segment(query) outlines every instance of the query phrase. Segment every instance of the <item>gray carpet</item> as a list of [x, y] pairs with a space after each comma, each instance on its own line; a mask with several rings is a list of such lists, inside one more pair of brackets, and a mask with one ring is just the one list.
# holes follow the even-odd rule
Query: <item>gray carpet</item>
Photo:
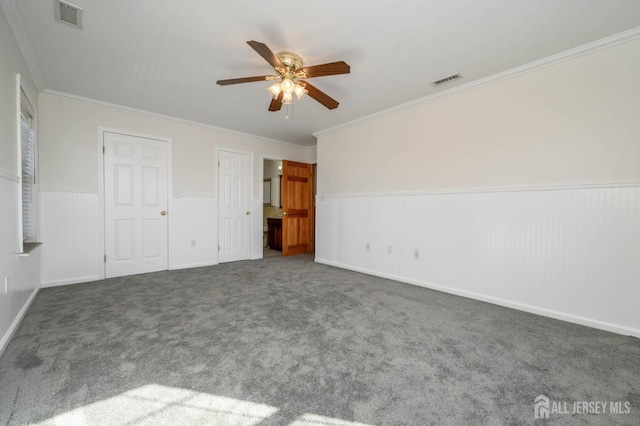
[[[0, 424], [147, 424], [338, 425], [613, 424], [640, 425], [640, 339], [626, 337], [408, 285], [313, 263], [310, 256], [296, 256], [142, 275], [42, 290], [0, 360]], [[627, 401], [632, 407], [629, 414], [552, 414], [548, 421], [534, 420], [533, 401], [540, 393], [570, 406], [575, 401]]]

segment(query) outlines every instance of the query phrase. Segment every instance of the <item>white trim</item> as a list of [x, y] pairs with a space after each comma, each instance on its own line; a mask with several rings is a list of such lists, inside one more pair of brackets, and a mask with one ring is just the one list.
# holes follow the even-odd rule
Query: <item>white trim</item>
[[[284, 161], [284, 158], [276, 157], [269, 156], [261, 153], [260, 158], [261, 158], [260, 163], [260, 169], [261, 181], [265, 180], [264, 179], [264, 160], [279, 161]], [[264, 196], [262, 186], [259, 187], [260, 195], [259, 199], [263, 205]], [[264, 223], [264, 209], [261, 209], [259, 213], [260, 217], [260, 223]], [[252, 257], [251, 260], [257, 260], [263, 258], [263, 250], [259, 257]]]
[[43, 289], [44, 288], [56, 287], [61, 286], [73, 284], [78, 284], [102, 280], [105, 278], [98, 275], [93, 275], [89, 276], [80, 277], [72, 278], [68, 278], [56, 280], [48, 281], [43, 281], [41, 285]]
[[98, 262], [98, 269], [99, 279], [106, 279], [106, 266], [104, 260], [106, 255], [105, 238], [105, 207], [104, 174], [104, 133], [110, 130], [102, 127], [98, 127], [98, 145], [97, 149], [98, 171], [97, 211], [97, 224], [98, 229], [97, 236], [98, 253], [99, 257]]
[[412, 279], [400, 276], [378, 272], [365, 268], [360, 268], [315, 257], [314, 261], [318, 263], [362, 273], [426, 288], [497, 305], [526, 312], [568, 322], [603, 330], [624, 335], [636, 336], [640, 338], [640, 330], [624, 326], [548, 309], [538, 307], [491, 296], [486, 296], [478, 293], [457, 289], [424, 281]]
[[15, 183], [20, 183], [20, 177], [11, 172], [8, 171], [2, 168], [0, 168], [0, 177]]
[[592, 189], [622, 188], [633, 187], [640, 187], [640, 182], [636, 181], [630, 182], [617, 182], [603, 183], [577, 184], [569, 185], [565, 184], [538, 186], [506, 187], [488, 188], [443, 189], [439, 190], [405, 191], [371, 192], [339, 194], [317, 194], [316, 198], [320, 201], [326, 199], [349, 198], [374, 197], [413, 196], [460, 194], [489, 193], [519, 192], [538, 191], [560, 191], [569, 190]]
[[0, 1], [0, 5], [8, 22], [15, 39], [25, 61], [27, 68], [33, 79], [38, 92], [42, 91], [45, 87], [43, 76], [38, 65], [37, 61], [27, 37], [21, 19], [14, 1], [12, 0]]
[[17, 131], [16, 166], [20, 180], [20, 186], [17, 192], [18, 222], [18, 253], [20, 254], [24, 253], [24, 229], [23, 216], [22, 177], [23, 173], [22, 156], [22, 137], [21, 102], [21, 74], [17, 72], [16, 77], [16, 127]]
[[173, 196], [172, 153], [172, 139], [168, 138], [104, 127], [100, 126], [98, 129], [98, 213], [98, 226], [102, 228], [98, 233], [99, 261], [99, 279], [106, 279], [106, 274], [104, 258], [106, 254], [105, 239], [105, 223], [104, 176], [104, 137], [105, 133], [112, 133], [129, 136], [155, 140], [167, 143], [167, 210], [169, 217], [167, 221], [167, 270], [170, 270], [171, 260], [169, 247], [171, 227], [171, 215], [173, 207]]
[[31, 294], [23, 306], [18, 313], [14, 320], [5, 334], [0, 341], [0, 357], [8, 345], [23, 319], [36, 297], [39, 291], [40, 287], [36, 287]]
[[312, 133], [316, 137], [361, 124], [365, 122], [426, 104], [464, 92], [502, 81], [516, 76], [534, 71], [572, 59], [639, 38], [640, 38], [640, 27], [636, 27], [629, 30], [580, 46], [519, 66], [464, 84], [424, 97], [401, 104], [351, 121]]
[[38, 192], [60, 193], [64, 193], [87, 194], [91, 194], [98, 195], [100, 191], [94, 190], [82, 189], [60, 188], [56, 188], [40, 187]]
[[128, 136], [141, 138], [155, 140], [163, 142], [167, 142], [170, 141], [170, 138], [160, 137], [144, 133], [129, 131], [125, 131], [118, 129], [111, 128], [100, 126], [99, 128], [103, 133], [106, 132], [120, 135], [124, 136]]
[[304, 146], [265, 137], [224, 128], [203, 123], [175, 117], [121, 105], [84, 97], [48, 89], [41, 91], [41, 95], [71, 100], [112, 109], [173, 121], [180, 123], [228, 133], [244, 137], [250, 137], [273, 143], [282, 144], [293, 147], [306, 150], [311, 148], [315, 145], [308, 146]]
[[167, 222], [167, 270], [169, 270], [171, 263], [171, 253], [170, 246], [172, 225], [173, 219], [172, 220], [173, 206], [173, 164], [172, 160], [173, 156], [172, 143], [172, 138], [163, 139], [163, 138], [159, 140], [166, 140], [167, 144], [167, 213], [169, 216]]
[[214, 261], [205, 261], [203, 262], [199, 262], [183, 264], [173, 265], [168, 269], [171, 270], [177, 270], [195, 268], [200, 267], [213, 266], [218, 265], [218, 263]]

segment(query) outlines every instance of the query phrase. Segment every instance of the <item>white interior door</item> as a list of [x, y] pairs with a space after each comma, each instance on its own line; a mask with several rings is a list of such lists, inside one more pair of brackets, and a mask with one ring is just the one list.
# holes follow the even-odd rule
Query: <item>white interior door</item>
[[252, 171], [251, 155], [223, 151], [219, 151], [219, 173], [218, 177], [219, 187], [219, 263], [250, 259], [251, 230], [250, 226]]
[[105, 216], [105, 274], [106, 278], [164, 270], [168, 270], [168, 223], [167, 219], [168, 189], [168, 149], [167, 142], [157, 140], [105, 132], [104, 137]]

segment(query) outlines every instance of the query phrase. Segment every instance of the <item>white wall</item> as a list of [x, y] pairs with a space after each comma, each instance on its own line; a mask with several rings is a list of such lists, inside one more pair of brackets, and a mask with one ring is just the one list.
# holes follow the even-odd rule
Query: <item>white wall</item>
[[279, 178], [279, 169], [282, 165], [282, 161], [278, 160], [273, 160], [265, 159], [264, 162], [264, 172], [263, 170], [264, 179], [273, 178]]
[[[20, 190], [17, 151], [18, 128], [17, 123], [16, 73], [20, 73], [23, 87], [30, 98], [36, 103], [36, 91], [33, 81], [3, 12], [0, 12], [0, 218], [0, 355], [6, 346], [22, 315], [37, 292], [40, 280], [40, 250], [36, 249], [29, 257], [21, 257], [17, 256], [18, 244], [18, 191]], [[5, 294], [4, 277], [9, 277], [9, 291]]]
[[318, 183], [319, 193], [332, 194], [439, 189], [545, 185], [570, 183], [623, 182], [640, 180], [640, 77], [640, 40], [635, 40], [532, 72], [330, 133], [320, 134], [318, 140], [318, 163], [322, 169]]
[[[43, 237], [48, 241], [43, 251], [42, 285], [47, 286], [98, 279], [102, 276], [100, 263], [104, 252], [101, 246], [99, 200], [99, 163], [102, 158], [99, 128], [106, 128], [139, 134], [172, 139], [173, 198], [169, 219], [169, 256], [170, 268], [183, 268], [217, 263], [217, 149], [225, 149], [251, 153], [253, 157], [253, 183], [252, 258], [260, 258], [262, 254], [262, 174], [261, 155], [307, 162], [315, 162], [315, 150], [290, 145], [186, 122], [69, 97], [62, 94], [41, 94], [39, 98], [40, 116], [39, 124], [40, 142], [40, 167], [43, 210]], [[78, 217], [70, 221], [69, 216]]]
[[[318, 135], [318, 203], [317, 261], [354, 269], [627, 334], [640, 335], [640, 286], [640, 142], [640, 40], [634, 40], [508, 79], [357, 124]], [[420, 249], [419, 259], [414, 259], [414, 249]], [[372, 249], [364, 251], [367, 241]], [[472, 190], [485, 187], [492, 191]]]

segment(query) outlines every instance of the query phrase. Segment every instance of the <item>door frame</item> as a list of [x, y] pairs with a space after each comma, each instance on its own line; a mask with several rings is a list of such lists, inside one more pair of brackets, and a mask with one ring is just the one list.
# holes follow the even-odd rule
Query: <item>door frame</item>
[[[255, 162], [254, 153], [250, 151], [245, 151], [219, 146], [215, 148], [215, 161], [214, 166], [217, 171], [215, 175], [215, 189], [216, 193], [215, 197], [216, 201], [216, 216], [217, 228], [216, 226], [217, 239], [216, 244], [220, 247], [220, 195], [219, 191], [220, 181], [220, 169], [219, 165], [220, 159], [220, 151], [223, 151], [236, 154], [249, 155], [251, 164], [250, 171], [251, 176], [250, 185], [250, 206], [249, 206], [252, 218], [250, 222], [249, 230], [250, 234], [249, 236], [250, 240], [249, 260], [255, 260], [253, 255], [254, 251], [254, 239], [255, 233], [253, 221], [254, 211], [253, 205], [255, 201], [254, 176]], [[220, 264], [220, 251], [216, 250], [216, 264]], [[262, 197], [259, 202], [262, 204]]]
[[106, 275], [106, 271], [104, 259], [106, 254], [105, 239], [105, 197], [104, 158], [104, 154], [103, 150], [105, 133], [114, 133], [129, 136], [157, 140], [167, 143], [167, 205], [168, 216], [167, 225], [167, 266], [168, 270], [172, 270], [171, 263], [170, 243], [172, 216], [172, 200], [173, 196], [172, 181], [172, 139], [163, 137], [125, 130], [109, 128], [100, 126], [98, 129], [98, 144], [97, 148], [98, 166], [98, 181], [97, 204], [98, 213], [97, 222], [97, 226], [99, 230], [97, 243], [99, 256], [97, 260], [99, 267], [99, 275], [100, 279], [105, 279]]

